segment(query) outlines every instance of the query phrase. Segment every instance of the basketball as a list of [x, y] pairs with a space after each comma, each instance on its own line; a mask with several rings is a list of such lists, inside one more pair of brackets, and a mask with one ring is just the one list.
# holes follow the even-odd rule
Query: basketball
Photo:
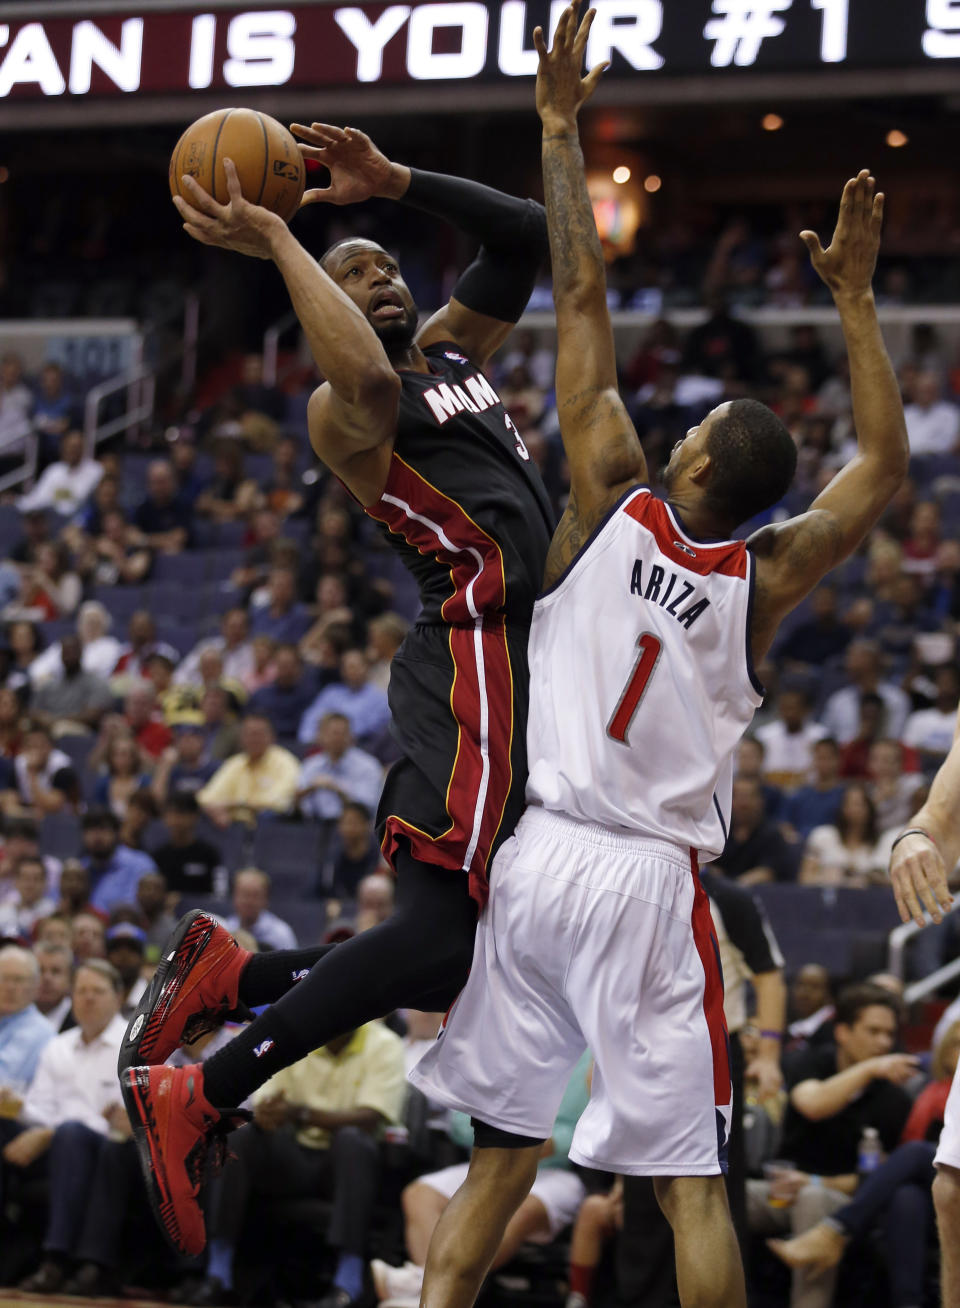
[[265, 114], [246, 108], [227, 108], [212, 112], [198, 119], [182, 134], [172, 154], [169, 169], [169, 184], [172, 197], [181, 194], [181, 178], [187, 173], [221, 204], [229, 200], [223, 158], [231, 158], [236, 167], [243, 196], [250, 202], [266, 207], [288, 222], [298, 209], [304, 191], [305, 165], [293, 136], [280, 122]]

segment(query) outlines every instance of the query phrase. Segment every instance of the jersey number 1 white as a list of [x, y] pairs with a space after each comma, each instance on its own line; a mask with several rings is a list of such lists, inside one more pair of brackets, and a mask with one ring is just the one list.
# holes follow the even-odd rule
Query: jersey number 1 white
[[639, 637], [637, 643], [640, 652], [614, 711], [607, 725], [607, 734], [614, 740], [628, 745], [627, 735], [642, 698], [646, 691], [662, 651], [662, 642], [654, 633], [644, 632]]

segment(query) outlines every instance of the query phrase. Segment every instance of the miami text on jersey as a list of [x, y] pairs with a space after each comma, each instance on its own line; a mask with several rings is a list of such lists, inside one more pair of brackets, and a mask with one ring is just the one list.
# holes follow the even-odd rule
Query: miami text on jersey
[[480, 373], [465, 379], [463, 386], [444, 382], [423, 392], [423, 398], [439, 425], [443, 425], [448, 419], [465, 410], [471, 413], [478, 413], [501, 403], [500, 398], [487, 379]]

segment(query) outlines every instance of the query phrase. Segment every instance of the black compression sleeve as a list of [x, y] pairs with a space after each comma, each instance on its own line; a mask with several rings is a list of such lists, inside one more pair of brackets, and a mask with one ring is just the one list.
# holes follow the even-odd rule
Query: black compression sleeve
[[455, 177], [411, 169], [411, 182], [401, 202], [444, 218], [482, 241], [482, 247], [473, 263], [462, 274], [453, 290], [453, 298], [474, 311], [507, 322], [517, 321], [523, 312], [548, 249], [545, 208], [532, 200], [511, 197], [478, 183]]
[[401, 202], [446, 219], [465, 232], [480, 239], [488, 251], [518, 252], [521, 248], [539, 261], [548, 249], [545, 209], [532, 200], [509, 196], [484, 185], [464, 179], [410, 168], [411, 180]]

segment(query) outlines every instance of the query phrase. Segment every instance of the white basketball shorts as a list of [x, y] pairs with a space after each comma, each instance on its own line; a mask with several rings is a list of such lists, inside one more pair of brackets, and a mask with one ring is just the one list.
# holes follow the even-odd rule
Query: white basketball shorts
[[719, 956], [708, 904], [690, 851], [530, 807], [493, 862], [489, 903], [480, 918], [471, 972], [435, 1043], [411, 1072], [409, 1080], [432, 1098], [510, 1133], [547, 1139], [574, 1064], [588, 1046], [595, 1062], [589, 1103], [576, 1128], [569, 1156], [574, 1162], [602, 1170], [639, 1175], [713, 1175], [725, 1170], [731, 1111], [731, 1086]]
[[955, 1168], [960, 1170], [960, 1072], [955, 1071], [945, 1111], [944, 1124], [934, 1162]]
[[[584, 1184], [576, 1172], [557, 1167], [539, 1167], [529, 1195], [539, 1200], [546, 1212], [549, 1231], [530, 1238], [531, 1243], [545, 1243], [553, 1240], [574, 1221], [587, 1192]], [[450, 1200], [466, 1179], [469, 1164], [464, 1162], [416, 1178], [415, 1183], [429, 1187]]]

